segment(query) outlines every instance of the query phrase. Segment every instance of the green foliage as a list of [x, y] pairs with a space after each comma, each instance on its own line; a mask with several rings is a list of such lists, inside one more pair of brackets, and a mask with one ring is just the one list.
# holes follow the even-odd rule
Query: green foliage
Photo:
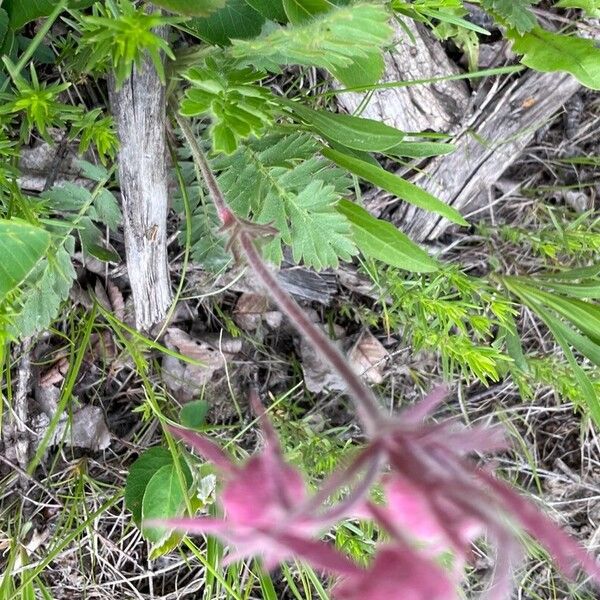
[[9, 332], [13, 338], [27, 337], [38, 333], [47, 328], [56, 317], [63, 302], [67, 299], [76, 274], [71, 261], [71, 255], [74, 250], [73, 238], [69, 237], [61, 243], [55, 243], [44, 259], [37, 264], [35, 269], [23, 284], [21, 293], [14, 299], [10, 307], [11, 314]]
[[173, 464], [173, 460], [169, 451], [162, 447], [155, 447], [148, 450], [141, 455], [130, 467], [126, 483], [124, 496], [126, 508], [131, 512], [134, 522], [139, 526], [142, 520], [142, 504], [144, 493], [148, 484], [156, 472], [164, 466], [168, 466]]
[[0, 224], [0, 256], [4, 257], [0, 264], [0, 303], [10, 293], [14, 291], [29, 275], [35, 268], [44, 256], [50, 244], [50, 236], [48, 232], [41, 228], [17, 219], [7, 220], [1, 219]]
[[180, 18], [166, 17], [156, 13], [148, 15], [143, 8], [136, 9], [131, 0], [119, 0], [119, 13], [97, 4], [97, 14], [81, 17], [80, 25], [82, 30], [81, 48], [79, 52], [86, 52], [86, 70], [106, 70], [109, 66], [114, 69], [116, 84], [119, 89], [131, 73], [134, 65], [140, 67], [145, 56], [149, 56], [162, 81], [166, 82], [161, 52], [174, 60], [174, 55], [166, 41], [155, 30], [159, 27], [180, 22]]
[[179, 423], [184, 427], [190, 429], [200, 429], [205, 423], [210, 406], [206, 401], [202, 400], [195, 401], [187, 402], [182, 408], [179, 415]]
[[[10, 24], [13, 30], [18, 30], [29, 22], [50, 15], [58, 3], [56, 0], [5, 0], [2, 4], [3, 8], [10, 16]], [[75, 9], [89, 7], [97, 0], [66, 0], [62, 3], [66, 7]]]
[[353, 239], [360, 250], [365, 256], [377, 259], [386, 264], [409, 271], [420, 272], [429, 272], [437, 270], [440, 266], [427, 253], [389, 222], [374, 217], [364, 209], [355, 203], [343, 199], [338, 202], [337, 209], [350, 221]]
[[347, 260], [356, 252], [348, 220], [336, 210], [336, 203], [349, 185], [349, 180], [338, 170], [331, 168], [330, 163], [315, 156], [317, 147], [315, 141], [305, 134], [270, 135], [242, 147], [230, 158], [214, 162], [216, 168], [221, 171], [219, 181], [226, 196], [236, 212], [245, 218], [250, 217], [258, 223], [271, 223], [280, 231], [274, 240], [264, 246], [264, 254], [277, 265], [283, 260], [282, 242], [291, 247], [294, 260], [318, 269], [338, 265], [338, 259]]
[[248, 39], [259, 35], [265, 23], [265, 17], [254, 9], [246, 0], [228, 0], [225, 6], [207, 18], [195, 18], [186, 23], [187, 27], [196, 35], [208, 43], [224, 46], [230, 45], [232, 39]]
[[98, 108], [83, 113], [73, 120], [69, 134], [69, 139], [74, 140], [79, 138], [79, 153], [84, 154], [93, 145], [97, 151], [100, 161], [105, 165], [109, 160], [114, 160], [118, 146], [118, 137], [114, 128], [114, 122], [112, 117], [102, 117], [103, 111]]
[[536, 18], [529, 8], [532, 5], [538, 4], [539, 0], [482, 0], [482, 7], [492, 13], [495, 17], [500, 19], [505, 25], [516, 30], [519, 34], [523, 34], [534, 29], [537, 23]]
[[404, 133], [379, 121], [326, 111], [319, 111], [309, 108], [298, 102], [290, 102], [286, 104], [294, 114], [327, 139], [356, 150], [367, 152], [379, 152], [390, 151], [400, 143], [404, 137]]
[[226, 0], [151, 0], [152, 4], [176, 13], [193, 16], [205, 16], [210, 14], [223, 7]]
[[570, 73], [582, 84], [592, 89], [600, 90], [600, 51], [592, 40], [559, 34], [547, 31], [539, 27], [535, 27], [521, 36], [518, 31], [514, 29], [509, 30], [507, 35], [513, 42], [513, 50], [517, 53], [523, 55], [521, 62], [526, 65], [539, 71], [545, 72], [564, 71]]
[[[561, 347], [580, 386], [587, 406], [597, 425], [600, 426], [600, 402], [593, 385], [585, 371], [578, 363], [573, 353], [574, 349], [600, 367], [600, 305], [577, 298], [581, 293], [576, 282], [568, 273], [549, 274], [545, 279], [529, 277], [505, 277], [501, 279], [504, 286], [535, 313], [545, 324]], [[600, 281], [596, 275], [590, 278], [582, 277], [578, 281], [593, 297], [597, 297], [600, 286]]]
[[31, 83], [17, 72], [15, 67], [9, 59], [4, 56], [4, 61], [14, 82], [15, 90], [13, 94], [1, 94], [0, 98], [5, 101], [0, 108], [0, 115], [21, 116], [21, 140], [27, 140], [34, 128], [45, 138], [51, 142], [47, 131], [49, 127], [61, 127], [78, 116], [81, 112], [77, 108], [58, 101], [58, 96], [70, 87], [68, 83], [58, 84], [48, 84], [39, 80], [33, 64], [30, 67]]
[[445, 374], [450, 377], [459, 374], [467, 380], [477, 379], [484, 383], [498, 381], [512, 363], [511, 359], [503, 349], [501, 341], [496, 339], [496, 328], [510, 326], [514, 309], [511, 303], [504, 297], [498, 294], [485, 280], [469, 277], [456, 267], [446, 267], [434, 273], [421, 275], [408, 275], [391, 268], [368, 271], [381, 293], [382, 303], [391, 297], [391, 305], [386, 304], [383, 310], [386, 328], [397, 331], [401, 330], [404, 339], [409, 340], [413, 349], [439, 353]]
[[334, 162], [339, 166], [408, 202], [425, 210], [435, 212], [458, 224], [464, 225], [468, 224], [457, 210], [415, 185], [379, 167], [360, 159], [329, 148], [322, 149], [322, 154]]
[[[293, 27], [278, 27], [253, 40], [233, 41], [231, 54], [246, 64], [278, 72], [280, 65], [295, 64], [320, 67], [328, 70], [337, 77], [346, 82], [344, 70], [358, 64], [361, 60], [369, 59], [380, 54], [383, 47], [391, 41], [392, 30], [388, 23], [389, 15], [382, 6], [360, 3], [350, 7], [338, 8], [315, 18], [304, 25]], [[368, 73], [368, 78], [374, 84], [381, 75], [382, 62], [377, 61], [375, 68]], [[365, 64], [360, 63], [360, 67], [364, 68]]]
[[210, 115], [212, 122], [210, 131], [215, 151], [220, 151], [230, 155], [237, 149], [239, 141], [254, 135], [259, 136], [273, 121], [273, 106], [270, 91], [253, 84], [262, 74], [250, 68], [238, 69], [228, 69], [213, 60], [208, 59], [204, 68], [193, 68], [185, 76], [193, 85], [187, 91], [180, 110], [184, 116]]
[[[550, 260], [553, 263], [580, 263], [594, 258], [600, 250], [600, 219], [590, 219], [590, 213], [585, 213], [576, 218], [568, 214], [553, 211], [549, 211], [550, 223], [543, 223], [539, 228], [531, 227], [526, 228], [504, 225], [494, 230], [503, 239], [514, 244], [525, 246], [537, 255]], [[492, 230], [488, 227], [480, 226], [479, 230], [482, 235], [492, 235]]]
[[589, 17], [596, 18], [600, 17], [600, 0], [561, 0], [555, 5], [558, 7], [567, 9], [568, 8], [575, 8], [582, 9]]

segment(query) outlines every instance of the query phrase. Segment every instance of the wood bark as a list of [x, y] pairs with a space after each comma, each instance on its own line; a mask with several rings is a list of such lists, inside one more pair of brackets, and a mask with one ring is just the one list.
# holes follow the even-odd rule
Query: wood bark
[[[450, 131], [460, 124], [469, 101], [469, 91], [464, 81], [443, 81], [433, 84], [390, 88], [374, 91], [368, 98], [364, 97], [368, 94], [351, 92], [339, 94], [337, 98], [338, 105], [348, 112], [354, 114], [366, 98], [368, 101], [364, 109], [359, 112], [362, 117], [378, 120], [404, 131], [417, 132], [428, 130], [441, 131]], [[382, 83], [434, 78], [459, 73], [459, 69], [448, 57], [442, 45], [421, 25], [407, 18], [403, 27], [395, 23], [395, 43], [393, 49], [385, 54], [385, 71]]]
[[165, 90], [151, 61], [146, 59], [139, 69], [135, 67], [131, 76], [120, 89], [116, 89], [115, 80], [109, 82], [110, 101], [120, 140], [119, 163], [119, 175], [123, 210], [126, 256], [137, 327], [141, 330], [146, 330], [164, 318], [172, 300], [168, 266], [166, 229], [168, 206], [168, 167], [167, 162]]
[[[486, 195], [491, 187], [520, 155], [533, 138], [535, 132], [547, 122], [581, 86], [573, 77], [564, 73], [544, 73], [530, 72], [521, 78], [508, 83], [500, 90], [495, 92], [487, 105], [465, 122], [461, 130], [452, 141], [457, 148], [453, 153], [433, 159], [413, 181], [418, 185], [463, 213], [481, 206], [486, 200]], [[450, 225], [449, 221], [433, 213], [402, 204], [391, 219], [417, 241], [433, 240], [441, 235]]]

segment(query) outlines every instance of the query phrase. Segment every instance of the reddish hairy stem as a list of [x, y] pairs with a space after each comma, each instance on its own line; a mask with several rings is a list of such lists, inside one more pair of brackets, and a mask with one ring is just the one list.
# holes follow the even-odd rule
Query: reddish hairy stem
[[192, 151], [192, 155], [200, 170], [212, 201], [223, 224], [223, 229], [227, 231], [244, 255], [248, 264], [278, 307], [287, 317], [299, 333], [308, 340], [314, 349], [346, 383], [348, 394], [354, 401], [366, 431], [370, 435], [376, 434], [382, 421], [383, 415], [376, 397], [351, 367], [343, 355], [318, 326], [314, 324], [298, 304], [280, 285], [272, 271], [262, 258], [256, 247], [249, 225], [234, 215], [220, 189], [217, 181], [187, 121], [176, 113], [176, 119]]

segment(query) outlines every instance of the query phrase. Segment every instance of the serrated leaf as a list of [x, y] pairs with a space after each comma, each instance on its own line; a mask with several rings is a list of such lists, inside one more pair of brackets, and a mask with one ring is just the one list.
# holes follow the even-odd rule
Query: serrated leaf
[[572, 74], [581, 84], [595, 90], [600, 90], [600, 49], [596, 47], [595, 42], [591, 40], [549, 32], [539, 27], [535, 27], [528, 33], [520, 36], [516, 30], [509, 30], [507, 35], [513, 42], [513, 50], [517, 53], [523, 55], [521, 62], [532, 69], [544, 72], [564, 71]]
[[297, 102], [286, 102], [284, 106], [287, 106], [306, 123], [310, 125], [321, 134], [327, 138], [352, 149], [367, 152], [383, 152], [399, 145], [404, 137], [403, 132], [385, 124], [380, 121], [327, 111], [316, 111]]
[[356, 251], [351, 235], [350, 227], [345, 217], [336, 211], [335, 205], [341, 194], [346, 192], [351, 182], [342, 171], [331, 167], [330, 163], [314, 156], [318, 146], [308, 134], [294, 134], [286, 136], [269, 136], [251, 143], [228, 159], [213, 162], [215, 168], [222, 171], [219, 177], [219, 182], [230, 204], [239, 215], [245, 218], [249, 217], [260, 223], [272, 223], [280, 233], [274, 240], [263, 247], [263, 251], [268, 259], [279, 265], [283, 257], [282, 242], [291, 246], [294, 257], [316, 268], [327, 266], [337, 266], [339, 258], [347, 261]]
[[373, 217], [370, 213], [355, 203], [343, 199], [338, 202], [337, 209], [350, 221], [354, 240], [361, 251], [365, 256], [372, 257], [392, 266], [415, 272], [431, 272], [437, 270], [440, 265], [407, 236], [390, 223]]
[[468, 225], [468, 223], [457, 210], [415, 185], [379, 167], [329, 148], [322, 149], [322, 154], [340, 166], [347, 169], [352, 173], [368, 181], [410, 203], [423, 209], [437, 213], [460, 225]]
[[306, 24], [294, 27], [279, 27], [258, 38], [246, 41], [233, 41], [231, 54], [246, 64], [250, 64], [257, 68], [264, 68], [277, 72], [280, 65], [295, 64], [325, 68], [335, 74], [336, 69], [341, 70], [349, 68], [358, 60], [370, 57], [381, 52], [383, 47], [391, 41], [393, 32], [388, 22], [389, 16], [385, 8], [380, 5], [360, 3], [347, 8], [338, 8], [316, 17]]
[[197, 401], [192, 401], [185, 404], [180, 411], [180, 424], [187, 429], [200, 429], [205, 423], [209, 408], [209, 404], [205, 401], [199, 400]]
[[265, 17], [254, 9], [246, 0], [229, 0], [226, 5], [206, 18], [191, 19], [186, 25], [204, 41], [214, 44], [225, 46], [230, 44], [232, 39], [247, 39], [259, 35], [265, 22]]
[[[2, 7], [6, 10], [10, 17], [10, 25], [13, 30], [18, 30], [30, 21], [50, 15], [56, 6], [56, 0], [4, 0]], [[72, 0], [68, 3], [68, 7], [81, 9], [93, 5], [96, 0]]]
[[51, 235], [45, 230], [18, 219], [0, 220], [0, 263], [0, 301], [19, 286], [30, 274], [44, 256], [50, 245]]
[[145, 489], [142, 503], [142, 531], [145, 537], [154, 544], [160, 544], [167, 540], [170, 534], [169, 530], [163, 527], [150, 526], [144, 526], [143, 522], [146, 521], [172, 518], [182, 515], [185, 509], [185, 503], [192, 480], [191, 474], [186, 465], [182, 464], [183, 474], [186, 487], [182, 487], [175, 464], [170, 464], [159, 468], [152, 476]]
[[222, 8], [225, 4], [226, 0], [151, 0], [152, 4], [179, 14], [191, 16], [207, 16]]
[[11, 317], [10, 330], [15, 337], [24, 337], [33, 335], [47, 328], [57, 315], [63, 301], [67, 299], [76, 274], [71, 261], [71, 254], [73, 250], [73, 238], [69, 237], [66, 241], [39, 263], [24, 284], [24, 290], [14, 307], [15, 313]]
[[144, 452], [130, 467], [126, 482], [124, 495], [126, 508], [131, 512], [134, 522], [139, 526], [142, 519], [142, 503], [144, 494], [147, 486], [152, 477], [161, 468], [173, 464], [173, 460], [171, 454], [167, 449], [160, 447], [154, 447]]
[[113, 194], [108, 190], [103, 188], [98, 194], [93, 203], [96, 214], [97, 220], [109, 227], [110, 230], [114, 232], [117, 231], [122, 219], [121, 209], [117, 200]]
[[482, 0], [482, 7], [498, 16], [506, 25], [517, 30], [520, 33], [524, 33], [533, 29], [536, 25], [537, 21], [535, 16], [531, 11], [529, 7], [538, 3], [540, 0]]

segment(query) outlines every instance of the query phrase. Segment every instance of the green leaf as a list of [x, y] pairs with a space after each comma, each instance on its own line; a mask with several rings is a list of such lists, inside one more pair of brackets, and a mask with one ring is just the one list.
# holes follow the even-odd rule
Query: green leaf
[[523, 55], [521, 62], [532, 69], [544, 72], [564, 71], [570, 73], [583, 85], [596, 90], [600, 90], [600, 50], [592, 40], [563, 35], [547, 31], [539, 27], [535, 28], [521, 37], [515, 30], [509, 30], [507, 35], [513, 42], [513, 50], [517, 53]]
[[278, 230], [280, 234], [262, 248], [266, 258], [279, 265], [283, 258], [282, 242], [291, 246], [294, 258], [318, 269], [327, 266], [336, 267], [340, 258], [346, 260], [356, 253], [349, 222], [336, 209], [336, 204], [342, 195], [348, 192], [351, 181], [340, 169], [332, 168], [329, 162], [315, 155], [318, 151], [318, 144], [311, 135], [304, 134], [266, 136], [259, 140], [253, 140], [231, 157], [227, 157], [213, 162], [213, 167], [220, 172], [219, 179], [222, 190], [235, 211], [244, 218], [250, 218], [259, 223], [272, 223]]
[[[57, 3], [56, 0], [4, 0], [2, 6], [6, 11], [10, 17], [10, 25], [13, 30], [18, 30], [30, 21], [50, 15], [55, 8]], [[67, 7], [77, 9], [86, 8], [94, 4], [95, 0], [70, 0]]]
[[79, 235], [83, 250], [88, 254], [104, 262], [111, 262], [118, 263], [121, 259], [119, 254], [112, 248], [106, 246], [101, 232], [92, 221], [90, 217], [82, 217], [79, 222]]
[[413, 158], [425, 158], [449, 154], [455, 150], [455, 146], [449, 143], [429, 142], [401, 142], [401, 143], [388, 150], [387, 153], [393, 156]]
[[182, 515], [185, 509], [185, 502], [192, 479], [189, 469], [183, 465], [183, 473], [186, 486], [182, 486], [174, 463], [159, 468], [152, 476], [145, 489], [142, 502], [142, 530], [145, 537], [154, 544], [161, 544], [169, 538], [170, 531], [163, 527], [154, 527], [143, 526], [143, 521], [172, 518]]
[[200, 429], [205, 423], [207, 414], [209, 409], [209, 404], [205, 401], [200, 400], [189, 402], [183, 406], [180, 412], [180, 422], [183, 427], [190, 429]]
[[283, 0], [283, 4], [285, 12], [290, 22], [295, 25], [309, 21], [313, 18], [314, 15], [327, 12], [331, 9], [331, 3], [326, 0]]
[[345, 8], [339, 8], [317, 16], [311, 21], [297, 27], [279, 27], [258, 38], [246, 41], [234, 40], [231, 52], [232, 56], [256, 68], [265, 68], [277, 73], [282, 65], [292, 64], [321, 67], [335, 74], [336, 70], [350, 68], [358, 61], [381, 53], [383, 47], [391, 42], [393, 31], [388, 22], [389, 16], [384, 6], [362, 3]]
[[600, 0], [561, 0], [554, 6], [561, 8], [575, 8], [582, 9], [588, 16], [596, 18], [600, 17]]
[[520, 33], [524, 33], [533, 29], [537, 22], [535, 16], [528, 7], [532, 5], [537, 4], [540, 0], [482, 0], [482, 7], [487, 10], [493, 13], [508, 26], [515, 29]]
[[311, 126], [326, 138], [355, 150], [370, 152], [383, 152], [397, 146], [403, 139], [404, 133], [379, 121], [326, 111], [317, 111], [302, 105], [297, 102], [284, 102], [287, 106], [305, 122]]
[[356, 158], [352, 157], [329, 148], [322, 149], [322, 154], [340, 166], [347, 169], [352, 173], [374, 184], [404, 200], [421, 208], [439, 214], [460, 225], [468, 225], [468, 223], [457, 210], [413, 184], [381, 168]]
[[414, 242], [390, 223], [376, 218], [363, 208], [355, 203], [343, 199], [338, 202], [337, 209], [350, 221], [354, 240], [361, 251], [365, 256], [372, 257], [392, 266], [415, 272], [432, 272], [439, 268], [439, 264]]
[[287, 16], [283, 6], [283, 0], [246, 0], [246, 3], [253, 7], [256, 11], [262, 15], [267, 19], [283, 23], [287, 21]]
[[25, 337], [33, 335], [47, 328], [58, 313], [62, 302], [68, 298], [76, 274], [71, 261], [71, 255], [74, 249], [74, 240], [70, 235], [59, 247], [48, 252], [48, 256], [39, 263], [24, 283], [23, 293], [19, 296], [13, 307], [14, 313], [11, 317], [11, 331], [14, 337]]
[[124, 496], [126, 508], [131, 512], [134, 522], [139, 526], [142, 519], [142, 502], [147, 486], [151, 479], [158, 470], [165, 466], [172, 465], [173, 461], [171, 454], [167, 449], [160, 447], [154, 447], [143, 453], [131, 466], [127, 477]]
[[93, 202], [93, 206], [96, 214], [95, 219], [108, 227], [111, 231], [116, 232], [122, 220], [122, 213], [118, 202], [114, 195], [108, 190], [103, 188], [98, 194]]
[[225, 4], [226, 0], [151, 0], [152, 4], [173, 12], [190, 16], [207, 16], [222, 8]]
[[528, 364], [523, 349], [521, 341], [513, 315], [508, 314], [505, 318], [505, 324], [500, 325], [500, 331], [504, 338], [506, 343], [507, 354], [512, 358], [517, 368], [524, 372], [528, 371]]
[[353, 58], [352, 64], [345, 67], [331, 67], [330, 70], [333, 75], [348, 88], [358, 88], [373, 85], [379, 82], [385, 70], [385, 64], [383, 54], [380, 50], [370, 52], [366, 52], [364, 56], [357, 57]]
[[553, 317], [538, 306], [536, 311], [548, 327], [561, 347], [580, 387], [583, 397], [597, 427], [600, 427], [600, 402], [593, 385], [587, 374], [578, 363], [570, 347], [570, 333], [575, 333], [566, 328], [563, 323]]
[[30, 274], [44, 256], [50, 245], [51, 235], [45, 230], [18, 219], [0, 220], [0, 274], [0, 301], [19, 286]]
[[8, 32], [9, 22], [9, 17], [7, 13], [4, 9], [0, 8], [0, 48], [3, 48], [6, 36]]
[[244, 0], [229, 0], [225, 6], [207, 18], [199, 18], [191, 19], [186, 25], [203, 40], [210, 43], [225, 46], [230, 44], [233, 39], [241, 40], [255, 37], [259, 35], [265, 22], [264, 16], [258, 12], [248, 3]]
[[233, 153], [238, 145], [238, 141], [253, 136], [260, 137], [265, 127], [270, 126], [273, 120], [273, 98], [271, 92], [267, 89], [251, 83], [261, 77], [261, 73], [248, 68], [238, 69], [227, 69], [227, 65], [220, 65], [216, 62], [207, 60], [206, 66], [189, 70], [185, 76], [194, 86], [187, 90], [179, 111], [185, 116], [195, 116], [203, 114], [209, 114], [213, 123], [210, 130], [215, 151], [221, 151], [227, 154]]

